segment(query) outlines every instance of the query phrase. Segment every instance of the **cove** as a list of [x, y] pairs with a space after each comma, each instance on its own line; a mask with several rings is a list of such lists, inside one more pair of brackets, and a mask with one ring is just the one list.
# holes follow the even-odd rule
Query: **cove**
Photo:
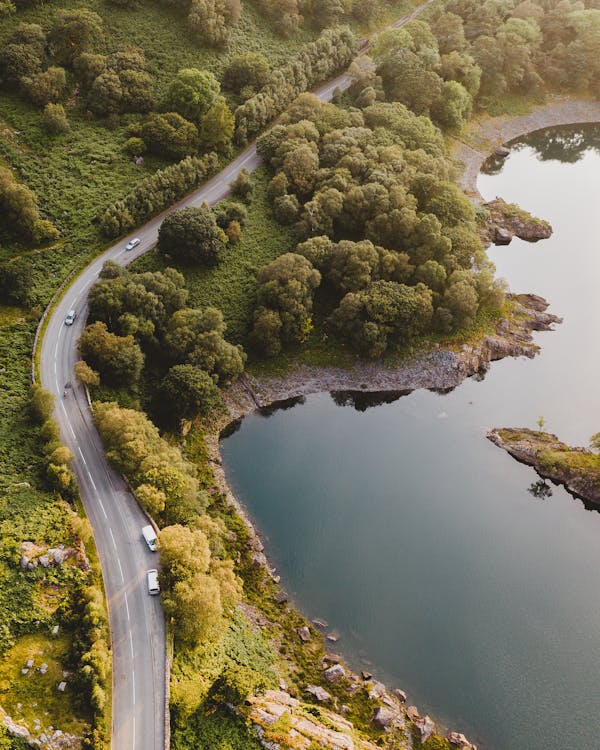
[[378, 678], [409, 691], [409, 701], [491, 750], [552, 750], [597, 748], [599, 735], [598, 688], [600, 677], [600, 516], [558, 487], [546, 499], [535, 494], [536, 473], [518, 464], [484, 438], [489, 427], [506, 425], [534, 427], [539, 416], [566, 442], [583, 445], [600, 427], [599, 365], [600, 285], [600, 159], [597, 128], [546, 130], [515, 143], [506, 162], [479, 177], [478, 188], [487, 200], [499, 195], [548, 220], [555, 227], [552, 239], [533, 246], [519, 241], [489, 253], [513, 292], [536, 292], [551, 301], [550, 311], [565, 317], [556, 331], [535, 336], [543, 350], [535, 360], [504, 360], [493, 365], [483, 380], [470, 379], [448, 395], [424, 391], [381, 397], [358, 394], [318, 394], [288, 408], [250, 416], [220, 445], [228, 481], [251, 515], [287, 591], [307, 616], [324, 618], [343, 635], [336, 647], [356, 667], [367, 665]]

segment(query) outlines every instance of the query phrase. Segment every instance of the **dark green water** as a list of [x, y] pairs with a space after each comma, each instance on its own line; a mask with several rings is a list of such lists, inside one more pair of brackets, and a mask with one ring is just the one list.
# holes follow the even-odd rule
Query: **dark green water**
[[551, 220], [555, 231], [551, 240], [533, 246], [517, 241], [490, 254], [514, 291], [532, 291], [551, 300], [551, 310], [566, 319], [554, 332], [537, 335], [543, 353], [534, 360], [507, 360], [494, 364], [483, 381], [469, 380], [447, 396], [421, 391], [365, 410], [366, 404], [321, 393], [290, 409], [246, 418], [238, 431], [223, 441], [222, 451], [229, 481], [254, 518], [285, 587], [306, 615], [323, 618], [343, 634], [337, 648], [357, 666], [368, 663], [377, 676], [409, 691], [409, 700], [492, 750], [584, 750], [600, 747], [600, 517], [557, 487], [550, 498], [538, 499], [528, 490], [538, 477], [484, 439], [486, 430], [496, 425], [533, 427], [542, 414], [549, 429], [574, 444], [584, 444], [600, 427], [599, 348], [600, 300], [600, 155], [588, 146], [597, 140], [597, 131], [570, 131], [539, 134], [514, 148], [499, 175], [481, 175], [479, 187], [487, 199], [499, 195]]

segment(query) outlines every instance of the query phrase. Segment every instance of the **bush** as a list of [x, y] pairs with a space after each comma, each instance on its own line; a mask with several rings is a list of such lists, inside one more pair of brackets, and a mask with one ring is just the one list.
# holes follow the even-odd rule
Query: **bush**
[[69, 124], [66, 113], [62, 104], [47, 103], [44, 109], [42, 117], [42, 123], [45, 130], [50, 134], [55, 135], [69, 131]]

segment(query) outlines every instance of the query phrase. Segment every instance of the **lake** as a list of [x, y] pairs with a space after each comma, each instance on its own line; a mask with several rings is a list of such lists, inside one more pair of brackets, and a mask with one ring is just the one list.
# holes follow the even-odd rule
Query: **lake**
[[565, 318], [555, 332], [535, 334], [542, 353], [533, 360], [511, 359], [494, 363], [483, 380], [469, 379], [448, 395], [419, 390], [389, 403], [350, 394], [318, 394], [295, 406], [266, 416], [252, 414], [221, 445], [228, 481], [256, 523], [284, 587], [304, 614], [325, 619], [343, 635], [336, 647], [357, 668], [368, 666], [378, 678], [408, 691], [411, 703], [490, 750], [582, 750], [598, 746], [600, 734], [599, 692], [600, 670], [600, 516], [558, 487], [545, 499], [531, 490], [538, 476], [484, 439], [491, 426], [535, 426], [542, 415], [547, 429], [571, 444], [586, 445], [591, 434], [600, 430], [600, 407], [598, 330], [600, 325], [600, 135], [596, 127], [541, 132], [517, 142], [502, 165], [479, 177], [479, 189], [487, 200], [498, 195], [553, 223], [552, 239], [532, 245], [516, 240], [509, 246], [490, 250], [490, 256], [514, 292], [533, 292], [549, 299], [551, 311]]

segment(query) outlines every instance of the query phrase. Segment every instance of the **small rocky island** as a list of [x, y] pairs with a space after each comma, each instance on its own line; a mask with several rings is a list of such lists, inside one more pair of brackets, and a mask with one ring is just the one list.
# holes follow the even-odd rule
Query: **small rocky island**
[[562, 485], [572, 494], [595, 506], [600, 506], [600, 455], [582, 447], [571, 447], [560, 441], [557, 436], [541, 431], [536, 431], [525, 428], [495, 428], [488, 433], [487, 437], [498, 446], [504, 449], [520, 462], [532, 466], [541, 477]]
[[506, 245], [510, 243], [514, 236], [528, 242], [536, 242], [550, 237], [553, 230], [549, 222], [535, 217], [527, 211], [514, 204], [508, 203], [501, 198], [497, 198], [482, 205], [485, 210], [483, 221], [480, 227], [480, 234], [486, 244]]

